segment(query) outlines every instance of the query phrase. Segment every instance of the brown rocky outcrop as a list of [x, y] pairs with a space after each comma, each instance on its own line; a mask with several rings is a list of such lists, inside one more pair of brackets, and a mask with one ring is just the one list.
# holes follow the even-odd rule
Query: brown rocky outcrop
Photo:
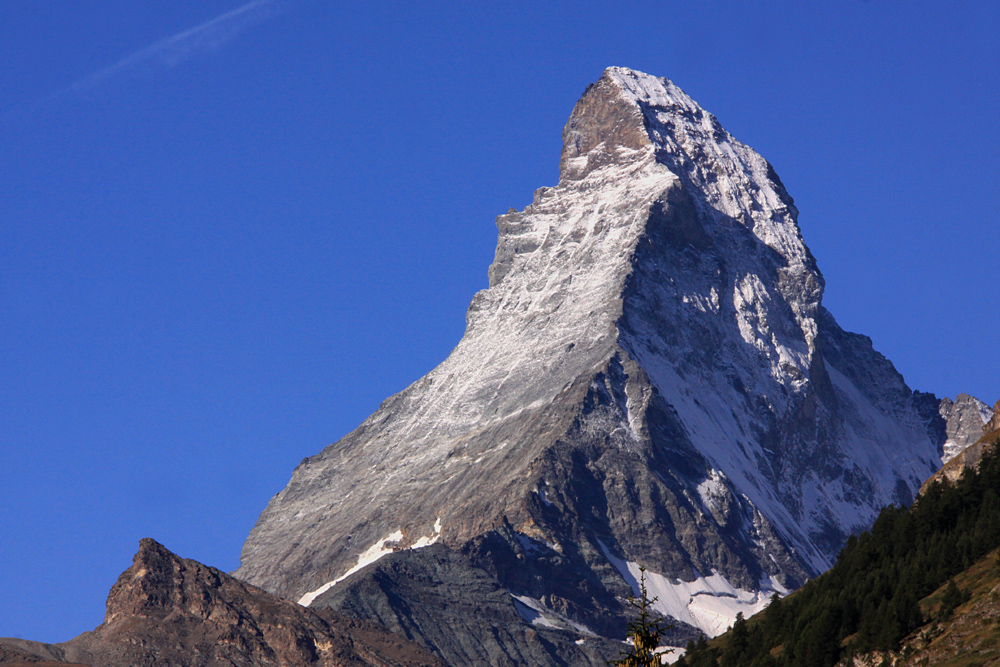
[[991, 419], [984, 427], [984, 432], [989, 433], [996, 431], [1000, 431], [1000, 401], [999, 399], [993, 408], [993, 414]]
[[6, 667], [17, 664], [74, 663], [103, 667], [183, 665], [187, 667], [374, 667], [427, 667], [441, 665], [436, 658], [417, 646], [373, 624], [350, 619], [329, 610], [312, 610], [272, 595], [203, 564], [177, 556], [155, 541], [148, 538], [142, 540], [131, 567], [121, 575], [109, 594], [104, 624], [67, 642], [53, 645], [12, 639], [0, 639], [0, 663]]

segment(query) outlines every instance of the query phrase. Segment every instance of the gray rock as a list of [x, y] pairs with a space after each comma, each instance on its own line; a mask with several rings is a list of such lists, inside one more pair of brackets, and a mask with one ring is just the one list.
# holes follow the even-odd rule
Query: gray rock
[[988, 404], [968, 394], [960, 393], [953, 402], [949, 397], [941, 399], [939, 407], [939, 414], [945, 421], [946, 440], [943, 444], [942, 463], [946, 463], [982, 437], [987, 424], [994, 415], [993, 410]]
[[424, 549], [394, 553], [348, 578], [315, 600], [313, 607], [330, 607], [347, 616], [374, 621], [430, 650], [451, 665], [591, 665], [604, 667], [609, 659], [618, 658], [622, 643], [580, 632], [564, 621], [561, 630], [534, 627], [523, 620], [540, 616], [526, 605], [514, 599], [490, 574], [474, 565], [469, 557], [439, 544]]

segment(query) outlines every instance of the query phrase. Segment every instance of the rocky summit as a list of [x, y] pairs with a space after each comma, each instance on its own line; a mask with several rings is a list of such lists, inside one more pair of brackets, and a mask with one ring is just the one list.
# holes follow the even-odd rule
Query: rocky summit
[[[845, 332], [822, 304], [824, 280], [801, 236], [794, 203], [768, 161], [727, 133], [719, 122], [670, 81], [623, 68], [610, 68], [582, 94], [564, 128], [559, 183], [538, 190], [530, 207], [497, 217], [499, 236], [488, 288], [475, 295], [468, 310], [466, 333], [446, 361], [383, 405], [358, 428], [297, 467], [288, 486], [270, 501], [245, 544], [237, 576], [276, 594], [315, 606], [331, 606], [397, 630], [454, 664], [603, 664], [607, 638], [624, 639], [627, 612], [623, 599], [635, 591], [642, 566], [659, 611], [675, 619], [674, 641], [724, 631], [737, 615], [759, 611], [774, 592], [784, 593], [829, 567], [849, 534], [867, 527], [886, 503], [907, 503], [942, 462], [941, 419], [863, 335]], [[501, 637], [488, 647], [474, 637]]]
[[380, 667], [441, 667], [440, 661], [425, 650], [375, 624], [341, 616], [329, 609], [308, 609], [276, 597], [203, 564], [176, 556], [153, 539], [143, 539], [132, 565], [119, 578], [109, 593], [104, 622], [94, 630], [58, 645], [0, 637], [0, 666], [32, 665], [32, 667], [86, 665], [94, 667]]

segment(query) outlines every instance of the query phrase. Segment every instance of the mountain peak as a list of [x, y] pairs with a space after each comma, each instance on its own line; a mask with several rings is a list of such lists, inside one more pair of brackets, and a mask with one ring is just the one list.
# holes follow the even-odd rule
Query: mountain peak
[[597, 170], [604, 181], [617, 175], [607, 171], [654, 162], [660, 164], [693, 194], [701, 214], [720, 225], [732, 220], [750, 229], [758, 238], [795, 265], [809, 273], [817, 291], [809, 300], [816, 309], [824, 281], [800, 235], [794, 202], [770, 164], [761, 155], [730, 135], [713, 115], [700, 107], [693, 99], [671, 81], [626, 68], [610, 66], [598, 81], [587, 88], [563, 130], [563, 149], [560, 163], [561, 185], [584, 179]]
[[653, 159], [655, 152], [668, 147], [665, 138], [654, 133], [654, 127], [648, 122], [651, 114], [668, 114], [673, 117], [668, 123], [696, 123], [706, 119], [713, 124], [710, 130], [727, 135], [715, 119], [678, 87], [668, 80], [623, 67], [609, 67], [598, 81], [590, 85], [574, 109], [563, 133], [564, 146], [561, 162], [561, 177], [578, 180], [595, 168], [613, 162], [623, 163], [639, 159]]
[[539, 618], [607, 636], [624, 636], [622, 599], [633, 590], [640, 564], [682, 633], [715, 633], [732, 617], [758, 609], [772, 591], [793, 588], [829, 566], [848, 534], [867, 524], [884, 504], [908, 501], [940, 460], [908, 387], [866, 337], [844, 332], [821, 304], [824, 281], [799, 231], [795, 206], [768, 161], [733, 137], [672, 82], [623, 68], [609, 68], [579, 99], [564, 129], [559, 184], [538, 190], [530, 207], [497, 217], [498, 240], [488, 288], [476, 294], [468, 308], [466, 332], [447, 360], [402, 392], [390, 398], [356, 430], [297, 467], [288, 486], [269, 503], [244, 547], [239, 576], [278, 594], [309, 601], [368, 570], [382, 556], [435, 543], [464, 554]]
[[613, 66], [606, 69], [603, 76], [606, 77], [622, 90], [633, 102], [645, 106], [652, 106], [664, 108], [673, 108], [693, 116], [698, 116], [706, 113], [692, 98], [667, 78], [654, 76], [630, 68]]

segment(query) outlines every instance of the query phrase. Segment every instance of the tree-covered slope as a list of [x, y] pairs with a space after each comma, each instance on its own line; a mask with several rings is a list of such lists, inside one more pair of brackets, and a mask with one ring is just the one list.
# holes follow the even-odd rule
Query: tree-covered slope
[[909, 510], [891, 505], [883, 510], [870, 531], [849, 540], [833, 568], [785, 600], [774, 598], [766, 610], [750, 621], [741, 620], [719, 641], [690, 646], [687, 654], [676, 664], [682, 667], [830, 667], [851, 653], [869, 655], [899, 650], [903, 640], [937, 621], [936, 632], [951, 618], [954, 609], [969, 602], [969, 594], [953, 578], [967, 582], [984, 557], [1000, 545], [1000, 449], [994, 442], [976, 467], [954, 483], [945, 480], [932, 483]]

